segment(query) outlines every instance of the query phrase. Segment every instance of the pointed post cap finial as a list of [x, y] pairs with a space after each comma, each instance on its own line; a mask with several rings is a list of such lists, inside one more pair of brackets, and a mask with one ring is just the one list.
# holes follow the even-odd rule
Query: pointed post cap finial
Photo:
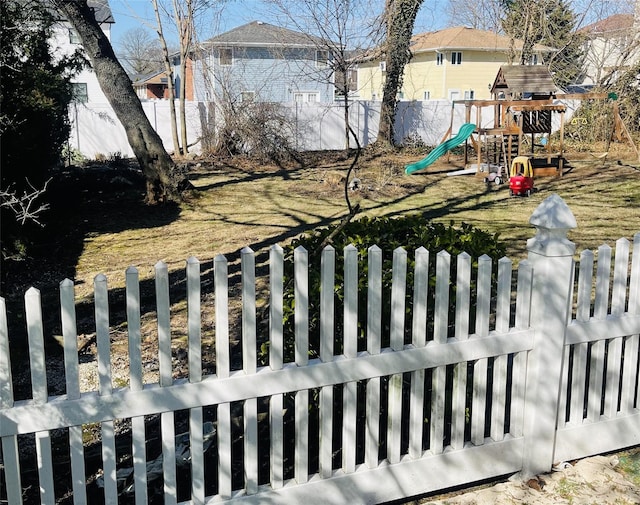
[[576, 245], [567, 238], [568, 231], [577, 227], [577, 223], [574, 215], [561, 197], [556, 194], [552, 194], [535, 209], [529, 221], [537, 230], [535, 237], [528, 240], [527, 247], [528, 251], [548, 256], [558, 256], [573, 255]]

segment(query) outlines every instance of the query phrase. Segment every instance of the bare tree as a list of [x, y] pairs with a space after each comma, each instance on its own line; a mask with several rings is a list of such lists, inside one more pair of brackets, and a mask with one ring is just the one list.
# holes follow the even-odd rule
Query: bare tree
[[504, 0], [478, 0], [471, 2], [467, 0], [449, 0], [445, 8], [448, 14], [449, 24], [453, 26], [463, 25], [472, 28], [500, 33], [502, 31], [501, 20], [504, 14]]
[[160, 7], [158, 0], [152, 0], [153, 7], [156, 19], [156, 29], [158, 37], [162, 50], [164, 67], [167, 78], [167, 82], [170, 116], [172, 137], [174, 148], [174, 155], [179, 156], [181, 152], [177, 126], [177, 117], [175, 105], [174, 75], [173, 68], [164, 32]]
[[394, 126], [398, 92], [401, 88], [402, 84], [404, 69], [411, 56], [409, 47], [416, 17], [423, 0], [386, 0], [385, 10], [383, 20], [386, 35], [383, 49], [385, 54], [386, 74], [386, 80], [384, 84], [380, 115], [379, 129], [376, 143], [384, 145], [394, 145]]
[[148, 30], [142, 27], [138, 27], [126, 31], [120, 39], [117, 49], [119, 59], [127, 71], [132, 75], [136, 75], [147, 74], [157, 70], [162, 63], [162, 59], [161, 48]]
[[[379, 41], [379, 18], [370, 16], [374, 9], [369, 0], [303, 0], [299, 1], [285, 0], [271, 0], [270, 2], [285, 20], [298, 31], [307, 35], [309, 43], [316, 49], [317, 53], [326, 56], [315, 75], [319, 79], [324, 79], [328, 76], [335, 87], [336, 95], [342, 102], [345, 128], [345, 150], [349, 149], [351, 137], [360, 148], [357, 136], [350, 126], [349, 114], [350, 106], [350, 97], [356, 86], [355, 77], [360, 56], [370, 47]], [[325, 64], [332, 71], [328, 74], [324, 68]]]
[[184, 178], [177, 174], [176, 166], [164, 147], [161, 139], [150, 123], [124, 69], [115, 56], [112, 46], [96, 20], [94, 12], [87, 4], [87, 0], [53, 0], [54, 4], [71, 24], [80, 38], [101, 87], [125, 130], [130, 145], [139, 163], [146, 180], [146, 198], [149, 203], [156, 203], [168, 200], [179, 200], [185, 182]]

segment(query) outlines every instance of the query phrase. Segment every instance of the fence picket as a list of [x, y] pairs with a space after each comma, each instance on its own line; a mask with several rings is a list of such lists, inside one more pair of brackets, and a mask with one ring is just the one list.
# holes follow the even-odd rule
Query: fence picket
[[162, 448], [163, 468], [163, 487], [165, 499], [165, 505], [176, 505], [177, 501], [176, 457], [175, 440], [175, 424], [174, 413], [172, 412], [162, 412], [161, 417]]
[[158, 342], [159, 378], [159, 382], [162, 387], [170, 386], [173, 382], [172, 369], [171, 336], [168, 268], [166, 263], [160, 261], [154, 266], [155, 272], [156, 306], [157, 314]]
[[40, 291], [32, 287], [25, 293], [25, 310], [27, 321], [27, 326], [29, 345], [29, 353], [32, 387], [32, 397], [34, 401], [40, 404], [46, 403], [48, 398], [44, 340]]
[[[10, 408], [14, 405], [9, 340], [8, 325], [5, 299], [0, 296], [0, 410]], [[1, 438], [3, 462], [4, 463], [6, 491], [8, 503], [22, 504], [22, 490], [17, 435]]]
[[84, 449], [82, 433], [82, 426], [71, 426], [68, 433], [69, 439], [69, 445], [71, 468], [72, 487], [74, 500], [74, 505], [86, 505], [87, 501], [86, 484], [86, 473], [84, 455]]
[[391, 349], [395, 351], [402, 350], [404, 345], [405, 315], [406, 283], [407, 255], [406, 251], [401, 248], [397, 248], [393, 251], [392, 272], [391, 303], [390, 342]]
[[283, 394], [271, 395], [269, 408], [270, 416], [270, 481], [272, 489], [278, 489], [282, 487], [284, 483], [284, 434], [283, 411]]
[[[593, 343], [591, 350], [591, 357], [589, 369], [589, 386], [587, 416], [590, 421], [597, 421], [601, 414], [601, 405], [603, 393], [603, 388], [606, 344], [605, 340], [600, 340]], [[598, 248], [595, 294], [593, 314], [594, 319], [602, 320], [606, 318], [608, 312], [610, 280], [611, 258], [611, 248], [607, 245], [603, 245]]]
[[631, 267], [628, 309], [630, 314], [636, 315], [640, 314], [640, 232], [634, 235], [632, 263]]
[[[415, 252], [414, 287], [413, 301], [412, 344], [416, 347], [422, 347], [426, 346], [428, 296], [428, 277], [429, 253], [424, 247], [420, 247]], [[410, 404], [409, 411], [410, 415], [409, 442], [409, 454], [412, 458], [416, 459], [422, 456], [423, 449], [424, 403], [424, 395], [425, 373], [424, 369], [420, 369], [411, 373], [410, 394]]]
[[[309, 300], [308, 295], [308, 268], [309, 262], [307, 250], [300, 245], [294, 251], [294, 293], [296, 310], [294, 315], [295, 323], [295, 362], [297, 366], [302, 367], [308, 365], [309, 338], [308, 325]], [[295, 480], [300, 484], [308, 482], [308, 417], [309, 395], [308, 389], [295, 393], [295, 431], [296, 437], [294, 471]]]
[[53, 475], [53, 461], [52, 454], [51, 437], [49, 431], [35, 433], [35, 439], [36, 453], [41, 502], [45, 504], [55, 502], [54, 484]]
[[388, 417], [387, 450], [387, 458], [390, 464], [399, 463], [401, 452], [401, 431], [402, 409], [402, 392], [403, 378], [402, 374], [395, 374], [389, 377], [388, 388]]
[[144, 505], [148, 503], [147, 488], [147, 464], [145, 444], [146, 438], [145, 421], [144, 416], [138, 416], [131, 419], [132, 451], [132, 455], [134, 475], [134, 485], [135, 501], [136, 505]]
[[467, 252], [462, 252], [457, 256], [456, 263], [457, 274], [456, 281], [456, 297], [455, 320], [455, 338], [459, 340], [466, 340], [469, 335], [470, 292], [471, 272], [471, 257]]
[[203, 411], [202, 407], [190, 408], [189, 423], [190, 451], [191, 459], [191, 503], [194, 505], [204, 505], [205, 499], [204, 455]]
[[[473, 368], [473, 385], [471, 431], [471, 440], [474, 445], [480, 445], [484, 444], [485, 428], [485, 418], [487, 386], [488, 358], [483, 358], [476, 361]], [[491, 292], [491, 270], [492, 260], [484, 254], [478, 260], [477, 288], [476, 337], [486, 337], [489, 332], [489, 316]]]
[[[343, 353], [346, 358], [356, 358], [357, 354], [358, 320], [358, 250], [354, 245], [349, 245], [344, 248], [344, 349]], [[350, 473], [355, 470], [356, 458], [356, 416], [357, 394], [357, 383], [350, 382], [343, 385], [342, 429], [342, 468], [345, 473]]]
[[[471, 256], [464, 251], [458, 255], [456, 261], [456, 297], [455, 320], [455, 338], [461, 342], [469, 338], [469, 330], [470, 289], [471, 269]], [[451, 446], [455, 449], [463, 449], [465, 441], [467, 378], [468, 362], [454, 364], [454, 369], [452, 397], [452, 411]]]
[[[493, 380], [491, 414], [491, 438], [495, 441], [501, 441], [504, 437], [506, 408], [507, 406], [507, 376], [508, 356], [504, 354], [494, 358], [493, 369]], [[510, 302], [512, 267], [512, 262], [506, 258], [501, 258], [498, 262], [498, 267], [496, 315], [496, 331], [502, 333], [507, 332], [509, 327], [510, 313]]]
[[217, 255], [214, 260], [215, 305], [215, 325], [216, 373], [217, 377], [222, 378], [229, 377], [230, 369], [229, 326], [228, 309], [229, 311], [228, 292], [228, 263], [226, 258], [222, 255]]
[[200, 271], [200, 262], [194, 257], [189, 257], [186, 265], [187, 287], [188, 335], [188, 343], [189, 347], [188, 352], [189, 382], [199, 382], [202, 380], [202, 360], [201, 351], [202, 347], [201, 338], [201, 294]]
[[[272, 370], [281, 370], [283, 365], [284, 347], [283, 327], [284, 253], [282, 247], [278, 245], [273, 245], [270, 250], [270, 315], [269, 322], [270, 328], [269, 365]], [[271, 395], [269, 406], [270, 444], [270, 481], [272, 489], [280, 489], [284, 483], [284, 452], [283, 394]]]
[[[436, 263], [435, 309], [434, 320], [434, 343], [443, 344], [447, 343], [448, 329], [449, 297], [449, 287], [451, 272], [451, 257], [446, 251], [442, 251], [437, 254]], [[430, 449], [433, 454], [441, 454], [444, 450], [444, 435], [446, 376], [446, 366], [435, 367], [432, 373], [432, 382], [430, 432]]]
[[218, 452], [218, 493], [222, 499], [229, 499], [232, 495], [232, 462], [231, 447], [232, 443], [231, 434], [231, 412], [229, 403], [222, 403], [217, 406], [217, 430]]
[[0, 409], [7, 409], [12, 407], [14, 402], [13, 393], [13, 384], [11, 366], [10, 353], [9, 336], [7, 316], [6, 302], [4, 298], [0, 297]]
[[66, 279], [59, 284], [60, 293], [61, 315], [61, 319], [63, 338], [63, 346], [65, 369], [66, 395], [68, 399], [76, 399], [80, 397], [79, 376], [79, 370], [77, 346], [77, 334], [75, 310], [75, 298], [73, 281]]
[[[622, 363], [622, 357], [623, 337], [611, 338], [608, 347], [606, 369], [606, 386], [604, 408], [604, 415], [611, 420], [615, 417], [618, 410], [618, 401], [621, 383], [620, 382]], [[629, 260], [629, 243], [627, 239], [621, 238], [616, 243], [611, 308], [611, 315], [619, 316], [624, 313], [626, 300]]]
[[507, 332], [509, 328], [511, 299], [510, 301], [511, 289], [512, 265], [512, 261], [507, 258], [501, 258], [498, 262], [498, 270], [497, 291], [496, 296], [497, 300], [496, 305], [496, 331], [503, 333]]
[[258, 490], [258, 427], [257, 398], [251, 398], [244, 401], [244, 451], [245, 489], [248, 495], [256, 494]]
[[106, 421], [101, 424], [101, 439], [103, 467], [103, 474], [105, 503], [112, 504], [118, 503], [118, 494], [116, 470], [117, 455], [116, 454], [115, 436], [114, 421]]
[[283, 293], [284, 287], [283, 283], [284, 271], [284, 253], [282, 247], [278, 245], [275, 245], [270, 248], [270, 273], [269, 277], [270, 293], [270, 303], [269, 332], [270, 343], [269, 352], [269, 365], [272, 370], [282, 369], [284, 352], [283, 347]]
[[255, 269], [255, 258], [254, 253], [250, 248], [246, 247], [241, 251], [242, 293], [242, 343], [243, 371], [247, 374], [255, 373], [257, 369], [256, 344], [257, 333], [256, 328], [256, 304]]
[[[367, 309], [367, 350], [370, 355], [378, 355], [381, 349], [382, 289], [382, 250], [377, 246], [372, 246], [368, 248]], [[380, 382], [380, 377], [374, 377], [369, 379], [366, 386], [366, 415], [365, 438], [365, 467], [372, 468], [378, 466], [379, 458], [379, 442], [380, 432], [379, 428], [381, 391]]]
[[94, 279], [94, 298], [95, 310], [96, 338], [97, 358], [99, 381], [99, 393], [103, 396], [108, 396], [112, 394], [111, 370], [110, 355], [109, 311], [107, 280], [105, 275], [99, 274]]
[[[624, 364], [622, 382], [621, 409], [622, 413], [632, 413], [635, 403], [635, 396], [637, 376], [637, 369], [632, 365], [637, 361], [639, 354], [639, 335], [635, 334], [626, 337], [624, 349]], [[638, 314], [639, 310], [638, 302], [640, 301], [639, 293], [640, 287], [640, 232], [634, 236], [630, 277], [629, 281], [628, 312], [633, 315]]]
[[[587, 366], [588, 342], [573, 345], [573, 356], [572, 379], [571, 388], [572, 394], [569, 417], [569, 422], [574, 424], [581, 423], [584, 417], [584, 404], [587, 375]], [[591, 292], [593, 281], [594, 254], [590, 251], [582, 251], [580, 258], [578, 281], [576, 315], [576, 321], [585, 322], [589, 320], [591, 312]]]
[[358, 250], [354, 245], [349, 245], [344, 248], [344, 311], [343, 315], [344, 327], [344, 356], [348, 358], [355, 358], [357, 354], [358, 316]]
[[309, 425], [308, 421], [309, 403], [309, 390], [301, 390], [296, 393], [295, 398], [295, 432], [296, 438], [295, 451], [294, 476], [297, 483], [301, 484], [307, 482], [309, 474], [308, 469], [308, 447]]
[[139, 280], [138, 270], [133, 267], [129, 267], [126, 271], [125, 275], [126, 279], [126, 301], [129, 357], [129, 383], [131, 390], [136, 391], [141, 390], [143, 386], [142, 369], [141, 346], [140, 319], [140, 303]]
[[343, 418], [342, 441], [342, 468], [345, 473], [351, 473], [355, 471], [356, 463], [356, 430], [357, 386], [357, 382], [350, 382], [343, 385]]
[[[512, 386], [510, 419], [509, 432], [513, 437], [518, 437], [522, 436], [523, 432], [525, 397], [526, 373], [527, 353], [521, 352], [513, 355], [512, 374]], [[515, 326], [517, 329], [528, 327], [530, 323], [530, 319], [533, 273], [530, 263], [526, 260], [519, 262], [517, 277], [516, 310]]]
[[309, 340], [308, 326], [309, 314], [308, 281], [308, 270], [309, 262], [307, 250], [299, 245], [294, 251], [294, 282], [295, 312], [294, 316], [295, 322], [295, 363], [299, 366], [305, 366], [308, 362]]
[[[334, 331], [335, 309], [334, 289], [335, 283], [335, 250], [332, 246], [328, 246], [323, 249], [321, 256], [320, 328], [320, 361], [325, 362], [333, 361], [334, 352], [334, 342], [335, 338]], [[319, 414], [320, 430], [319, 453], [319, 473], [322, 478], [329, 478], [332, 472], [333, 438], [333, 385], [321, 387], [319, 398]], [[346, 279], [344, 285], [348, 285]]]

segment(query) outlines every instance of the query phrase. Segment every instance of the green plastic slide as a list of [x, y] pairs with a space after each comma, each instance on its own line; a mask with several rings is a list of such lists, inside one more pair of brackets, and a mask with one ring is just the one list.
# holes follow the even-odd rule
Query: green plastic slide
[[423, 159], [417, 162], [410, 164], [405, 167], [405, 174], [410, 175], [427, 167], [436, 161], [440, 157], [448, 151], [466, 141], [471, 135], [477, 126], [472, 123], [464, 123], [461, 127], [457, 134], [453, 137], [445, 141], [436, 147]]

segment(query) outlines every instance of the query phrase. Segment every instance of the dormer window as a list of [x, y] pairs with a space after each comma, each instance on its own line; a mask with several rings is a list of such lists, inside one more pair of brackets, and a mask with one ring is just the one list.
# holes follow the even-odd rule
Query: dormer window
[[316, 57], [316, 68], [326, 68], [328, 65], [329, 56], [329, 52], [325, 50], [316, 50], [315, 55], [316, 53], [315, 59]]
[[232, 48], [220, 48], [219, 51], [219, 62], [221, 66], [231, 66], [233, 63], [233, 52]]

